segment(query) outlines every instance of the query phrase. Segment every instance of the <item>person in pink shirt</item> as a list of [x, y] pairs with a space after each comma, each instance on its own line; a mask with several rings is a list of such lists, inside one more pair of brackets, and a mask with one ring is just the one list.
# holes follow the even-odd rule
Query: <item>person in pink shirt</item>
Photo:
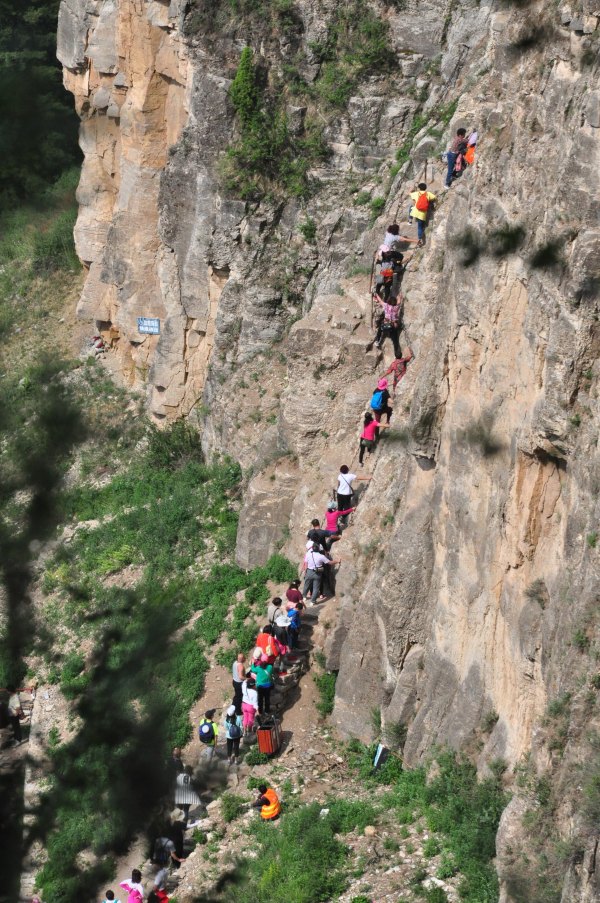
[[326, 513], [325, 512], [326, 531], [332, 535], [339, 535], [341, 532], [338, 523], [340, 517], [346, 517], [356, 509], [353, 506], [345, 510], [338, 510], [337, 505], [332, 501], [328, 506]]
[[144, 891], [142, 883], [142, 876], [139, 869], [132, 869], [131, 880], [127, 880], [120, 882], [119, 886], [128, 892], [127, 903], [143, 903], [144, 895]]
[[375, 446], [379, 434], [379, 430], [388, 428], [390, 424], [384, 424], [378, 423], [370, 412], [366, 412], [364, 420], [363, 429], [360, 437], [359, 464], [362, 465], [365, 451], [372, 452]]

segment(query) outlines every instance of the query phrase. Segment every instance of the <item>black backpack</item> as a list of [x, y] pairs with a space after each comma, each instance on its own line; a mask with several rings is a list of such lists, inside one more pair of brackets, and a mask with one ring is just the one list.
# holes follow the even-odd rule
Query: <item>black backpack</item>
[[170, 854], [166, 846], [168, 842], [168, 838], [161, 837], [155, 840], [153, 856], [153, 861], [158, 864], [165, 865], [169, 862]]

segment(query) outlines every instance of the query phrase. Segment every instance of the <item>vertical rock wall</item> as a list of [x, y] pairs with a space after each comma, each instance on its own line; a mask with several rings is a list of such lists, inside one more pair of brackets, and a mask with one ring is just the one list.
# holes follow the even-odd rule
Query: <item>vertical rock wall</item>
[[[587, 757], [586, 736], [600, 727], [591, 699], [593, 666], [583, 650], [597, 650], [598, 554], [596, 550], [600, 464], [598, 452], [598, 297], [600, 244], [598, 18], [588, 0], [577, 6], [408, 3], [404, 10], [380, 3], [399, 64], [392, 73], [366, 78], [342, 113], [323, 115], [323, 131], [333, 155], [314, 169], [321, 189], [305, 201], [274, 196], [260, 204], [243, 203], [219, 189], [219, 160], [235, 129], [226, 93], [246, 41], [269, 71], [280, 74], [293, 55], [309, 85], [320, 70], [310, 48], [323, 38], [337, 4], [298, 0], [299, 31], [291, 44], [270, 24], [191, 24], [178, 4], [62, 0], [59, 51], [81, 115], [85, 161], [79, 195], [78, 252], [90, 270], [80, 309], [110, 330], [125, 373], [148, 386], [150, 411], [159, 419], [194, 412], [208, 452], [225, 451], [238, 459], [250, 474], [236, 549], [241, 566], [258, 564], [279, 547], [300, 558], [308, 520], [321, 514], [342, 461], [357, 469], [356, 444], [362, 410], [389, 355], [373, 349], [367, 272], [386, 219], [405, 220], [406, 193], [423, 173], [437, 191], [444, 177], [437, 155], [458, 125], [478, 126], [481, 138], [476, 165], [439, 201], [424, 250], [417, 254], [405, 277], [407, 333], [416, 357], [397, 393], [393, 426], [368, 465], [373, 481], [361, 487], [361, 505], [341, 545], [337, 622], [329, 631], [329, 665], [339, 672], [334, 718], [341, 733], [369, 738], [372, 708], [381, 709], [383, 724], [406, 725], [405, 758], [417, 764], [434, 743], [449, 743], [485, 764], [500, 757], [512, 765], [529, 754], [535, 776], [550, 775], [563, 796], [555, 821], [561, 837], [584, 836], [582, 855], [567, 864], [564, 902], [599, 900], [593, 842], [567, 775]], [[526, 843], [521, 790], [504, 815], [499, 844], [504, 901], [533, 900], [529, 889], [516, 891], [513, 851]], [[574, 701], [561, 759], [552, 751], [544, 713], [548, 702], [567, 692]], [[160, 339], [139, 337], [136, 316], [161, 317]], [[375, 223], [360, 193], [385, 199], [385, 214]], [[391, 171], [396, 149], [412, 145], [409, 161]], [[299, 228], [310, 219], [316, 224], [315, 241], [305, 239]], [[314, 114], [290, 99], [289, 117]]]

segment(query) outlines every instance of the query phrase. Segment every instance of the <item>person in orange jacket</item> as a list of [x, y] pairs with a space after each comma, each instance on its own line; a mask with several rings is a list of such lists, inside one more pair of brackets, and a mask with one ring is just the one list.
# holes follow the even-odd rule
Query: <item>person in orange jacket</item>
[[259, 794], [257, 800], [253, 803], [253, 807], [259, 809], [261, 818], [265, 820], [271, 820], [275, 819], [279, 816], [281, 809], [281, 805], [276, 792], [265, 784], [261, 784], [258, 788]]

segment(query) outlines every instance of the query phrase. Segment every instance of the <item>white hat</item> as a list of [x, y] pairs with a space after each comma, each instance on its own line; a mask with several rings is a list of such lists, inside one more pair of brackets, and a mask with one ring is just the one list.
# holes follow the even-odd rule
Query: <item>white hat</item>
[[226, 713], [229, 716], [235, 714], [236, 710], [235, 705], [233, 704], [229, 706]]

